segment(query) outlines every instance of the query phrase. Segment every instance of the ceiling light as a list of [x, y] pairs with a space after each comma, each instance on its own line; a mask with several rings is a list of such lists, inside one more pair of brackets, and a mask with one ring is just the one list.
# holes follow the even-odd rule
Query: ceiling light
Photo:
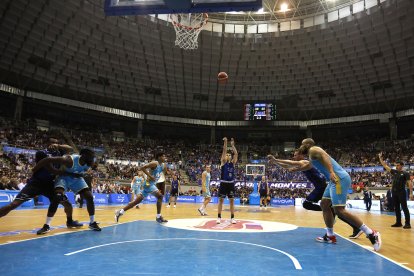
[[245, 12], [234, 11], [230, 11], [232, 12], [224, 12], [227, 14], [242, 14]]
[[288, 9], [288, 4], [284, 3], [282, 3], [280, 7], [280, 11], [282, 12], [286, 12]]

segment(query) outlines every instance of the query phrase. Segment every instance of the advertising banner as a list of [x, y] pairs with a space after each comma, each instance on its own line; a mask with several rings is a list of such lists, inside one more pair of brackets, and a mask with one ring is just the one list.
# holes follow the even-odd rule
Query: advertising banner
[[[13, 201], [16, 197], [18, 195], [19, 191], [1, 190], [0, 191], [0, 207], [7, 205]], [[20, 206], [21, 207], [32, 207], [34, 206], [34, 202], [32, 198], [31, 200], [27, 201]]]
[[109, 195], [107, 194], [93, 193], [94, 201], [95, 204], [97, 205], [101, 205], [108, 204], [109, 202]]
[[290, 205], [294, 206], [295, 204], [295, 199], [284, 199], [276, 198], [272, 198], [271, 201], [271, 205]]
[[178, 196], [177, 198], [177, 202], [181, 202], [194, 203], [196, 202], [196, 196]]
[[130, 200], [130, 198], [128, 194], [110, 194], [109, 197], [109, 203], [116, 204], [127, 204]]
[[[348, 200], [346, 206], [347, 208], [356, 209], [366, 210], [366, 206], [364, 202], [364, 200]], [[372, 200], [372, 204], [371, 209], [373, 211], [380, 211], [380, 201], [378, 200]]]

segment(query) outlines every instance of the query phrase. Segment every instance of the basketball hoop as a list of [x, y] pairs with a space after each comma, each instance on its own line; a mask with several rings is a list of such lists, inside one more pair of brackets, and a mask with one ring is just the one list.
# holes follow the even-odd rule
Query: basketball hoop
[[170, 14], [170, 18], [176, 32], [176, 36], [175, 45], [185, 50], [190, 50], [198, 48], [198, 38], [199, 34], [208, 21], [208, 17], [207, 13], [195, 14], [188, 13], [190, 14]]

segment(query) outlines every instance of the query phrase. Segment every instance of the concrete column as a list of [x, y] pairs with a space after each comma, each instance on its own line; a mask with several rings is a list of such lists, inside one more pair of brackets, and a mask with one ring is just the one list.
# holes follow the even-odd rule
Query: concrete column
[[214, 126], [211, 127], [210, 138], [210, 142], [211, 144], [215, 144], [216, 142], [216, 136], [215, 138], [216, 134], [216, 127]]
[[398, 134], [396, 120], [395, 118], [390, 118], [389, 121], [389, 127], [390, 139], [392, 140], [396, 140], [398, 136]]
[[16, 105], [14, 115], [14, 120], [19, 121], [21, 120], [22, 114], [23, 102], [23, 98], [22, 96], [18, 96], [16, 101]]
[[306, 137], [308, 138], [312, 138], [312, 132], [309, 126], [307, 126], [306, 131]]
[[138, 139], [142, 139], [143, 127], [143, 120], [138, 120], [137, 129], [137, 137]]

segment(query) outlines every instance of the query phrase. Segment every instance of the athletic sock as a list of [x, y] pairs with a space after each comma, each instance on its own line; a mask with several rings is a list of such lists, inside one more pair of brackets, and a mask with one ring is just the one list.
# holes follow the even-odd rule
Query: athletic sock
[[221, 213], [219, 213], [218, 216], [218, 218], [221, 218]]
[[373, 233], [373, 230], [364, 224], [362, 224], [362, 225], [359, 229], [363, 231], [366, 235], [369, 235]]
[[231, 219], [235, 218], [234, 217], [234, 214], [231, 214]]
[[93, 223], [95, 221], [94, 216], [93, 214], [91, 217], [90, 215], [90, 223]]
[[124, 212], [124, 209], [120, 209], [119, 212], [120, 214], [124, 214], [125, 210]]
[[156, 217], [156, 218], [160, 218], [161, 216], [161, 214], [157, 214]]
[[67, 222], [72, 222], [73, 220], [72, 216], [67, 216]]
[[46, 223], [44, 224], [50, 225], [51, 221], [53, 217], [47, 217], [46, 219]]
[[326, 228], [327, 232], [327, 235], [330, 236], [334, 236], [334, 233], [333, 228]]

